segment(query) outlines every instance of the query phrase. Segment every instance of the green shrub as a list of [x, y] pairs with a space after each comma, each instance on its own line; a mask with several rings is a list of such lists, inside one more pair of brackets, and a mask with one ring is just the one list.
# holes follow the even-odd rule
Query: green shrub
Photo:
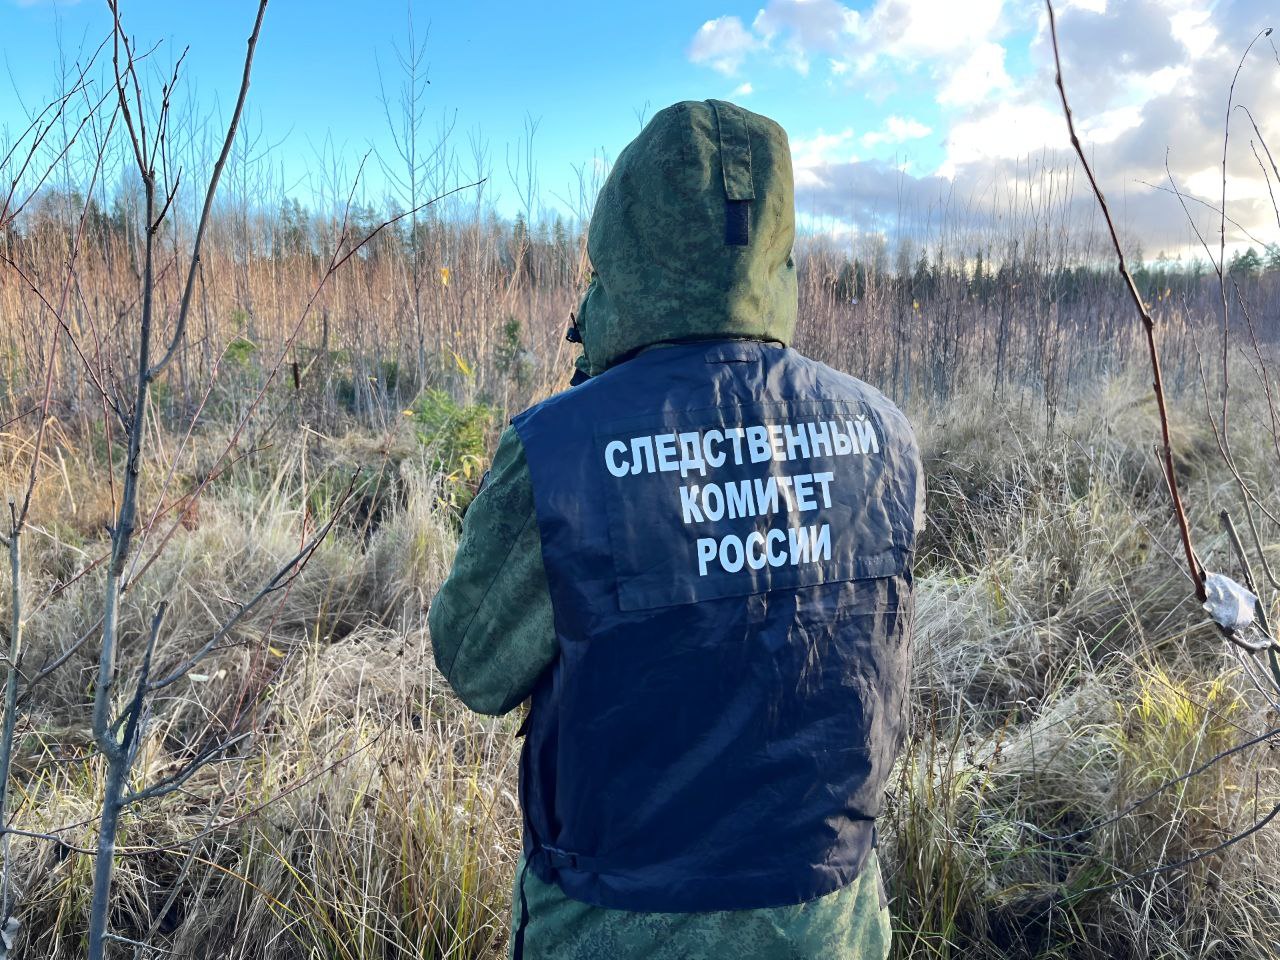
[[400, 390], [403, 385], [400, 366], [398, 360], [378, 360], [376, 367], [377, 371], [376, 376], [387, 396], [393, 396]]
[[402, 500], [402, 492], [398, 477], [399, 463], [389, 458], [379, 462], [367, 463], [354, 467], [346, 461], [328, 464], [310, 486], [307, 493], [307, 506], [312, 515], [322, 522], [328, 519], [339, 504], [346, 503], [347, 512], [344, 524], [351, 529], [367, 535], [376, 530], [390, 510]]
[[528, 386], [532, 379], [533, 369], [532, 355], [523, 342], [521, 321], [515, 317], [510, 317], [503, 323], [502, 338], [495, 351], [495, 364], [498, 370], [512, 381], [517, 387], [522, 389]]
[[446, 391], [434, 389], [422, 393], [406, 413], [411, 418], [417, 438], [429, 451], [432, 467], [444, 477], [443, 497], [450, 505], [461, 510], [470, 502], [481, 475], [486, 452], [485, 437], [494, 417], [494, 411], [485, 404], [459, 405]]
[[243, 336], [237, 336], [229, 342], [225, 352], [225, 362], [237, 368], [242, 369], [247, 368], [253, 357], [257, 352], [259, 348], [254, 342]]

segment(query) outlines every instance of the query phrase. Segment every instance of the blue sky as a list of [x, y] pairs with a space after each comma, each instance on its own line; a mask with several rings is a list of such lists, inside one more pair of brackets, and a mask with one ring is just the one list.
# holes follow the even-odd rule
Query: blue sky
[[[838, 233], [882, 229], [891, 218], [927, 228], [944, 205], [980, 219], [994, 216], [993, 184], [1016, 185], [1066, 143], [1055, 102], [1042, 6], [1034, 0], [869, 0], [850, 4], [832, 0], [651, 0], [645, 3], [413, 1], [417, 30], [430, 29], [426, 57], [432, 82], [424, 104], [434, 119], [456, 120], [452, 142], [464, 159], [476, 134], [488, 144], [491, 196], [508, 215], [520, 205], [506, 166], [529, 118], [539, 122], [533, 148], [543, 204], [557, 206], [577, 193], [574, 169], [616, 154], [639, 128], [638, 117], [681, 98], [729, 98], [780, 121], [791, 136], [802, 220]], [[1163, 180], [1165, 148], [1182, 186], [1213, 195], [1213, 153], [1227, 86], [1239, 52], [1272, 12], [1265, 0], [1064, 0], [1059, 5], [1069, 84], [1091, 148], [1133, 228], [1178, 238], [1181, 212], [1142, 180]], [[260, 131], [286, 186], [306, 199], [335, 151], [351, 169], [369, 148], [389, 154], [390, 141], [379, 98], [378, 62], [390, 91], [396, 85], [394, 45], [406, 41], [407, 5], [399, 0], [372, 0], [361, 5], [325, 0], [271, 0], [260, 46], [251, 96], [250, 130]], [[166, 64], [189, 43], [187, 83], [205, 109], [226, 108], [237, 85], [243, 45], [257, 5], [250, 0], [121, 0], [127, 27], [142, 43], [164, 40], [156, 63]], [[0, 48], [9, 75], [0, 102], [0, 128], [22, 126], [15, 90], [30, 107], [56, 89], [58, 42], [69, 53], [106, 35], [108, 15], [104, 1], [0, 0]], [[1280, 144], [1280, 57], [1266, 40], [1239, 86], [1275, 147]], [[1233, 184], [1233, 215], [1248, 227], [1266, 228], [1265, 183], [1247, 155]], [[381, 187], [376, 170], [368, 181], [375, 195]]]

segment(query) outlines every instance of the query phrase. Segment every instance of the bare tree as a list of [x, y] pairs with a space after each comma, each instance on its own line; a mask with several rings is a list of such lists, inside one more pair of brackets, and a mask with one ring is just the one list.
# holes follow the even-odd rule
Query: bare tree
[[[407, 7], [405, 47], [393, 46], [400, 79], [398, 92], [394, 97], [388, 94], [380, 63], [379, 68], [380, 99], [396, 156], [394, 161], [379, 156], [379, 163], [400, 204], [411, 212], [408, 219], [409, 299], [416, 344], [416, 378], [419, 386], [426, 381], [428, 364], [423, 297], [424, 287], [432, 273], [427, 267], [423, 230], [418, 214], [425, 197], [441, 193], [454, 164], [450, 141], [457, 116], [445, 115], [434, 143], [428, 146], [425, 141], [427, 123], [426, 98], [430, 84], [430, 66], [426, 59], [430, 28], [419, 34], [411, 1]], [[444, 344], [438, 341], [434, 345], [437, 355], [444, 350]]]
[[[66, 260], [62, 285], [55, 302], [6, 255], [0, 254], [4, 262], [16, 271], [41, 302], [47, 316], [42, 394], [34, 414], [36, 421], [25, 488], [8, 502], [7, 533], [0, 533], [0, 545], [7, 549], [11, 582], [11, 602], [8, 649], [4, 658], [5, 674], [3, 716], [0, 725], [0, 904], [0, 957], [8, 956], [18, 929], [13, 892], [9, 803], [13, 759], [17, 744], [17, 727], [22, 697], [63, 664], [89, 637], [88, 632], [31, 676], [24, 675], [24, 588], [22, 547], [43, 460], [53, 394], [54, 379], [63, 330], [74, 345], [65, 319], [94, 190], [101, 173], [105, 151], [100, 148], [93, 153], [93, 166]], [[77, 72], [66, 93], [40, 111], [19, 140], [0, 161], [0, 171], [13, 163], [16, 167], [8, 194], [0, 207], [0, 232], [19, 215], [58, 162], [64, 161], [74, 143], [109, 94], [89, 103], [87, 114], [70, 134], [24, 200], [17, 200], [17, 190], [23, 174], [34, 163], [49, 132], [65, 117], [68, 104], [79, 95], [90, 101], [91, 83], [86, 76], [105, 46], [105, 39]], [[108, 136], [119, 115], [113, 108], [108, 125]], [[20, 158], [15, 156], [15, 147], [25, 142], [26, 149]]]
[[[1077, 134], [1063, 76], [1056, 20], [1052, 0], [1046, 0], [1056, 70], [1055, 79], [1071, 142], [1105, 220], [1120, 272], [1145, 334], [1161, 433], [1160, 451], [1172, 510], [1177, 522], [1187, 570], [1197, 599], [1202, 603], [1225, 640], [1237, 651], [1243, 669], [1272, 707], [1280, 711], [1280, 645], [1272, 633], [1248, 556], [1228, 512], [1222, 510], [1221, 519], [1244, 575], [1244, 586], [1204, 567], [1193, 545], [1187, 515], [1177, 481], [1170, 438], [1170, 420], [1153, 318], [1136, 285], [1103, 192]], [[1162, 873], [1179, 870], [1243, 841], [1280, 816], [1280, 803], [1245, 829], [1229, 831], [1226, 839], [1175, 862], [1161, 864], [1130, 875], [1121, 880], [1084, 891], [1091, 894], [1123, 886]], [[1076, 840], [1122, 818], [1166, 790], [1208, 770], [1226, 758], [1252, 745], [1271, 741], [1277, 731], [1269, 731], [1218, 754], [1181, 777], [1167, 781], [1113, 817], [1061, 838], [1036, 830], [1048, 843]], [[1227, 355], [1228, 316], [1225, 288], [1223, 294], [1223, 371], [1221, 430], [1214, 425], [1224, 460], [1237, 476], [1225, 438], [1228, 407]], [[1266, 654], [1271, 672], [1264, 684], [1244, 657]], [[1223, 277], [1222, 260], [1225, 255], [1226, 192], [1224, 184], [1218, 274]], [[1235, 83], [1234, 78], [1227, 108], [1229, 120]], [[1224, 133], [1223, 174], [1225, 184], [1226, 150]], [[1259, 33], [1252, 43], [1271, 32], [1270, 28]]]
[[113, 59], [116, 94], [144, 192], [144, 254], [140, 295], [135, 382], [131, 406], [120, 411], [128, 440], [121, 499], [110, 533], [110, 558], [107, 569], [92, 726], [95, 741], [107, 761], [91, 905], [88, 954], [90, 960], [103, 958], [108, 934], [108, 909], [120, 815], [127, 806], [188, 780], [195, 771], [234, 745], [233, 740], [197, 755], [187, 766], [163, 782], [135, 792], [129, 789], [130, 775], [146, 725], [147, 697], [157, 686], [150, 677], [154, 649], [164, 622], [165, 606], [161, 605], [154, 614], [144, 657], [131, 697], [117, 714], [116, 667], [120, 603], [125, 587], [124, 578], [138, 520], [138, 487], [143, 458], [146, 413], [151, 387], [183, 345], [199, 267], [201, 247], [218, 186], [247, 99], [254, 56], [268, 0], [261, 0], [247, 46], [241, 83], [222, 148], [210, 175], [192, 244], [186, 281], [167, 346], [153, 361], [156, 331], [156, 252], [158, 236], [170, 212], [180, 185], [180, 170], [162, 185], [158, 164], [165, 164], [171, 100], [182, 64], [181, 56], [164, 88], [154, 130], [147, 130], [147, 103], [138, 74], [136, 58], [122, 26], [118, 2], [109, 0], [113, 21]]

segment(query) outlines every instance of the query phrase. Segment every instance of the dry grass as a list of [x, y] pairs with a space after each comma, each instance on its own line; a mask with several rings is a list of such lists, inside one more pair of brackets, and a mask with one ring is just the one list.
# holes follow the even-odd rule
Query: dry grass
[[[1276, 722], [1273, 712], [1253, 696], [1226, 644], [1202, 620], [1177, 556], [1166, 551], [1177, 544], [1149, 437], [1153, 421], [1138, 402], [1140, 385], [1122, 379], [1081, 398], [1080, 407], [1047, 431], [1044, 418], [969, 403], [926, 428], [934, 523], [918, 586], [915, 732], [892, 795], [888, 833], [902, 957], [1266, 957], [1280, 934], [1280, 886], [1266, 866], [1280, 851], [1270, 830], [1190, 867], [1110, 890], [1091, 891], [1214, 845], [1268, 812], [1280, 796], [1280, 781], [1266, 745], [1240, 754], [1087, 836], [1049, 843], [1037, 831], [1062, 837], [1104, 820], [1150, 790]], [[1211, 569], [1230, 569], [1216, 522], [1216, 508], [1229, 503], [1211, 437], [1184, 427], [1174, 442], [1197, 534]], [[1266, 451], [1259, 446], [1240, 458], [1252, 470], [1266, 472]]]
[[[219, 652], [161, 702], [136, 772], [140, 783], [168, 773], [188, 754], [248, 715], [254, 740], [243, 754], [204, 772], [180, 793], [140, 808], [125, 828], [114, 927], [124, 936], [141, 936], [154, 920], [179, 955], [195, 957], [486, 957], [502, 940], [518, 823], [514, 778], [514, 724], [478, 721], [448, 695], [431, 663], [424, 608], [448, 567], [455, 532], [436, 502], [438, 480], [419, 455], [399, 461], [385, 511], [374, 529], [348, 526], [330, 540], [281, 598], [248, 618]], [[294, 552], [308, 518], [303, 453], [287, 449], [270, 475], [246, 470], [204, 500], [195, 528], [183, 530], [129, 594], [122, 629], [125, 672], [139, 654], [148, 612], [162, 593], [173, 603], [173, 626], [160, 657], [176, 664], [226, 615], [229, 599], [249, 592]], [[90, 844], [98, 774], [84, 727], [92, 668], [87, 651], [42, 686], [24, 732], [19, 775], [23, 791], [18, 823], [24, 830], [55, 830], [71, 848]], [[89, 857], [39, 840], [22, 842], [20, 883], [26, 934], [50, 958], [79, 956]], [[100, 584], [92, 573], [62, 591], [31, 619], [31, 661], [38, 663], [93, 621]], [[33, 552], [31, 595], [47, 594], [68, 558], [55, 543]], [[325, 455], [341, 460], [355, 439], [330, 444]], [[157, 916], [179, 878], [179, 897]], [[72, 563], [101, 545], [85, 545]]]
[[[1040, 402], [992, 404], [985, 392], [920, 420], [931, 485], [930, 529], [918, 574], [914, 734], [895, 780], [884, 827], [900, 957], [1266, 957], [1280, 936], [1280, 885], [1267, 867], [1280, 853], [1271, 830], [1190, 868], [1098, 894], [1089, 890], [1214, 843], [1275, 803], [1280, 787], [1267, 747], [1238, 755], [1117, 823], [1070, 842], [1044, 842], [1034, 830], [1065, 835], [1110, 815], [1154, 785], [1269, 724], [1216, 633], [1203, 627], [1169, 545], [1173, 543], [1138, 383], [1121, 377], [1048, 420]], [[246, 716], [254, 737], [239, 755], [205, 771], [183, 791], [139, 809], [125, 827], [113, 927], [124, 936], [143, 936], [151, 925], [179, 956], [293, 958], [491, 957], [501, 952], [520, 822], [515, 794], [515, 721], [475, 718], [456, 703], [432, 667], [424, 608], [448, 567], [456, 530], [434, 452], [418, 445], [407, 422], [388, 433], [323, 437], [307, 431], [242, 461], [212, 484], [193, 517], [128, 593], [121, 636], [126, 674], [144, 641], [148, 612], [161, 595], [173, 604], [161, 660], [174, 663], [279, 565], [338, 501], [349, 465], [361, 463], [380, 478], [285, 594], [247, 619], [212, 660], [160, 703], [136, 776], [155, 779]], [[99, 773], [85, 729], [93, 665], [86, 650], [41, 687], [22, 730], [18, 827], [58, 833], [67, 847], [29, 838], [19, 844], [21, 911], [28, 948], [58, 960], [82, 950], [90, 846]], [[31, 662], [40, 662], [93, 622], [99, 571], [56, 589], [103, 548], [92, 526], [93, 459], [57, 443], [39, 490], [27, 588], [32, 600], [55, 593], [30, 616]], [[1209, 436], [1185, 427], [1176, 442], [1198, 536], [1213, 566], [1225, 565], [1213, 517], [1227, 490]], [[212, 431], [178, 456], [175, 473], [195, 472], [217, 443]], [[1236, 454], [1250, 473], [1264, 475], [1266, 451], [1240, 438]]]
[[[590, 184], [577, 222], [503, 223], [484, 194], [460, 193], [357, 244], [391, 212], [364, 206], [337, 159], [308, 212], [273, 178], [270, 151], [236, 155], [207, 233], [185, 339], [150, 392], [139, 502], [141, 522], [120, 617], [120, 676], [133, 677], [157, 602], [170, 603], [157, 669], [175, 667], [340, 509], [334, 532], [290, 585], [242, 620], [209, 659], [159, 697], [133, 773], [136, 787], [166, 776], [235, 729], [252, 736], [172, 794], [132, 809], [122, 825], [110, 928], [183, 957], [345, 960], [495, 957], [502, 952], [518, 833], [515, 719], [483, 720], [462, 709], [433, 669], [425, 610], [454, 552], [458, 514], [507, 416], [567, 383], [573, 352], [562, 336], [589, 274], [583, 234]], [[996, 198], [1000, 223], [965, 225], [941, 208], [927, 237], [888, 249], [883, 233], [861, 232], [850, 247], [812, 236], [797, 242], [801, 350], [879, 385], [916, 415], [927, 456], [930, 525], [919, 562], [913, 733], [892, 785], [883, 831], [900, 958], [1274, 957], [1280, 937], [1279, 845], [1271, 828], [1185, 869], [1114, 883], [1220, 842], [1280, 800], [1270, 745], [1240, 753], [1112, 823], [1108, 818], [1164, 780], [1276, 722], [1191, 598], [1152, 445], [1157, 433], [1141, 338], [1125, 291], [1073, 210], [1075, 169], [1044, 163], [1027, 190]], [[0, 224], [0, 487], [19, 496], [47, 413], [33, 512], [23, 537], [26, 667], [47, 662], [92, 628], [101, 611], [108, 524], [117, 513], [124, 460], [119, 422], [101, 396], [122, 397], [136, 375], [143, 235], [132, 161], [97, 125], [74, 145], [55, 134], [13, 178], [21, 214]], [[67, 960], [84, 955], [92, 856], [104, 772], [89, 729], [97, 651], [90, 641], [38, 687], [21, 719], [11, 807], [15, 827], [48, 837], [14, 838], [22, 956]], [[1216, 512], [1238, 500], [1199, 402], [1199, 361], [1219, 320], [1217, 280], [1194, 268], [1140, 270], [1177, 409], [1172, 445], [1197, 544], [1208, 567], [1232, 573]], [[1273, 264], [1230, 276], [1252, 314], [1231, 305], [1233, 330], [1257, 324], [1257, 361], [1232, 349], [1234, 455], [1241, 475], [1275, 512], [1280, 440], [1263, 400], [1280, 313], [1280, 273]], [[156, 237], [155, 339], [167, 343], [178, 314], [200, 192], [186, 185]], [[443, 132], [425, 181], [444, 188], [464, 166]], [[200, 137], [165, 152], [174, 169], [208, 170]], [[8, 567], [0, 570], [0, 632], [10, 629]], [[476, 181], [488, 173], [484, 144], [475, 142]], [[334, 276], [326, 268], [344, 250], [354, 254]], [[1262, 532], [1269, 556], [1277, 549], [1274, 524]]]

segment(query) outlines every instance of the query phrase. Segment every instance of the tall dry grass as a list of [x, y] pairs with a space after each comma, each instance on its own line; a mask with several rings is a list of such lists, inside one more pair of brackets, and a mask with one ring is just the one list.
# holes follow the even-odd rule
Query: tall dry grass
[[[206, 421], [233, 418], [281, 363], [264, 402], [266, 409], [328, 429], [352, 422], [383, 428], [423, 389], [444, 389], [463, 402], [483, 402], [501, 412], [500, 421], [567, 382], [574, 354], [563, 337], [590, 270], [581, 229], [556, 217], [531, 228], [464, 207], [456, 197], [408, 227], [405, 220], [383, 231], [327, 281], [309, 310], [335, 250], [345, 250], [395, 211], [364, 209], [323, 217], [286, 204], [279, 211], [221, 209], [210, 227], [187, 343], [155, 389], [156, 412], [179, 427], [198, 410]], [[938, 405], [981, 387], [996, 395], [1031, 387], [1049, 408], [1069, 401], [1076, 390], [1133, 365], [1144, 349], [1126, 292], [1115, 272], [1099, 262], [1088, 236], [1067, 237], [1069, 192], [1048, 169], [1042, 191], [1063, 196], [1063, 208], [1044, 211], [1028, 226], [1041, 241], [983, 234], [900, 242], [892, 263], [885, 244], [850, 249], [818, 237], [802, 238], [797, 247], [801, 320], [796, 343], [802, 350], [878, 385], [910, 408]], [[58, 361], [55, 412], [84, 426], [102, 414], [96, 385], [125, 377], [131, 366], [130, 314], [136, 307], [138, 242], [124, 198], [108, 213], [106, 200], [90, 202], [64, 354]], [[30, 287], [55, 288], [67, 261], [85, 198], [53, 194], [40, 200], [0, 242], [13, 267], [0, 273], [0, 402], [9, 417], [31, 408], [53, 342], [43, 304]], [[1177, 270], [1148, 266], [1137, 277], [1156, 314], [1171, 386], [1182, 390], [1197, 383], [1197, 352], [1220, 323], [1217, 279], [1207, 269]], [[1280, 259], [1273, 270], [1242, 269], [1234, 275], [1263, 343], [1280, 339]], [[185, 275], [172, 253], [160, 271], [158, 298], [175, 304]], [[177, 251], [190, 227], [179, 217], [164, 245]], [[1242, 332], [1246, 321], [1233, 296], [1230, 324]]]
[[[158, 802], [136, 806], [123, 825], [112, 931], [187, 957], [372, 960], [500, 955], [518, 835], [515, 719], [478, 719], [458, 705], [433, 669], [424, 611], [452, 557], [459, 515], [506, 417], [567, 383], [573, 353], [562, 336], [588, 275], [581, 224], [545, 216], [502, 221], [480, 195], [462, 194], [382, 231], [330, 278], [327, 264], [399, 210], [348, 204], [340, 173], [308, 212], [254, 167], [241, 140], [227, 194], [209, 226], [186, 340], [150, 393], [138, 540], [120, 622], [121, 675], [136, 670], [157, 601], [170, 603], [159, 668], [178, 664], [336, 512], [335, 531], [287, 588], [239, 622], [213, 656], [159, 699], [134, 772], [138, 786], [166, 776], [235, 729], [252, 732], [245, 744]], [[1010, 199], [1000, 228], [956, 230], [941, 213], [935, 233], [890, 245], [872, 234], [849, 246], [810, 236], [799, 241], [800, 349], [881, 386], [913, 413], [926, 449], [930, 524], [919, 561], [913, 732], [889, 792], [884, 846], [900, 957], [1272, 957], [1280, 937], [1277, 841], [1270, 828], [1184, 869], [1147, 874], [1239, 832], [1280, 800], [1271, 742], [1236, 754], [1111, 823], [1111, 818], [1157, 785], [1277, 722], [1249, 684], [1246, 661], [1205, 624], [1176, 554], [1132, 307], [1088, 228], [1070, 219], [1073, 175], [1045, 167], [1040, 188]], [[7, 493], [26, 486], [47, 369], [53, 370], [22, 584], [30, 665], [51, 660], [99, 617], [106, 533], [121, 496], [122, 434], [101, 393], [118, 394], [135, 374], [140, 251], [138, 200], [118, 174], [129, 159], [91, 137], [107, 162], [90, 199], [79, 195], [86, 157], [73, 154], [13, 221], [0, 217], [0, 480]], [[35, 688], [20, 722], [13, 807], [21, 955], [61, 960], [82, 955], [103, 763], [87, 729], [97, 653], [88, 645]], [[1220, 288], [1206, 270], [1146, 267], [1137, 278], [1154, 311], [1175, 405], [1174, 458], [1206, 564], [1232, 570], [1216, 512], [1238, 495], [1203, 411], [1213, 393]], [[1280, 262], [1237, 264], [1228, 316], [1236, 468], [1269, 510], [1278, 512], [1267, 378], [1280, 334]], [[181, 195], [159, 239], [158, 341], [171, 331], [193, 225], [190, 199]], [[63, 283], [83, 212], [85, 229], [61, 330], [40, 293]], [[8, 630], [11, 583], [0, 570], [0, 630]], [[1276, 525], [1263, 522], [1262, 550], [1275, 559]], [[441, 189], [453, 183], [452, 161], [436, 171]]]
[[[181, 792], [138, 811], [124, 829], [112, 928], [124, 936], [141, 938], [152, 925], [178, 955], [196, 957], [484, 957], [502, 940], [517, 811], [513, 780], [516, 744], [512, 722], [479, 723], [449, 696], [431, 664], [424, 609], [450, 561], [454, 532], [437, 499], [438, 477], [423, 454], [406, 446], [384, 490], [377, 525], [350, 519], [278, 601], [243, 621], [217, 654], [161, 701], [136, 769], [139, 783], [169, 772], [248, 713], [255, 746], [244, 755], [205, 770]], [[304, 436], [290, 449], [231, 478], [129, 593], [121, 624], [123, 671], [134, 667], [157, 595], [170, 598], [175, 627], [158, 656], [176, 664], [225, 618], [225, 607], [276, 569], [314, 518], [314, 438]], [[62, 843], [22, 842], [19, 895], [29, 956], [80, 956], [99, 764], [84, 730], [94, 659], [86, 652], [50, 678], [35, 697], [21, 730], [19, 826], [37, 833], [56, 832]], [[33, 597], [54, 595], [30, 620], [30, 663], [63, 648], [68, 632], [83, 631], [97, 615], [98, 577], [94, 572], [60, 589], [66, 573], [102, 547], [102, 537], [38, 510], [29, 588]], [[367, 442], [356, 438], [326, 445], [319, 457], [364, 460]], [[54, 490], [46, 506], [54, 510], [62, 492]]]
[[[1041, 399], [994, 403], [985, 389], [920, 422], [930, 480], [930, 529], [919, 568], [913, 736], [891, 787], [884, 832], [900, 957], [1267, 957], [1280, 933], [1280, 886], [1269, 867], [1280, 851], [1269, 830], [1192, 867], [1098, 894], [1089, 891], [1210, 845], [1280, 799], [1270, 746], [1244, 752], [1097, 833], [1063, 843], [1043, 840], [1103, 820], [1156, 784], [1276, 721], [1251, 695], [1237, 663], [1189, 602], [1171, 539], [1139, 381], [1121, 376], [1083, 394], [1050, 425]], [[225, 617], [226, 607], [277, 567], [341, 497], [315, 480], [353, 464], [384, 463], [362, 509], [348, 504], [340, 527], [283, 597], [251, 616], [194, 678], [162, 700], [138, 766], [138, 777], [158, 777], [249, 714], [254, 736], [244, 754], [203, 771], [184, 791], [138, 810], [126, 827], [112, 927], [130, 938], [147, 934], [179, 956], [305, 958], [491, 957], [502, 951], [519, 822], [515, 789], [516, 721], [469, 716], [432, 669], [424, 608], [447, 569], [457, 529], [434, 450], [422, 444], [408, 418], [378, 438], [363, 430], [332, 438], [307, 431], [239, 463], [206, 493], [198, 513], [129, 593], [121, 629], [124, 670], [139, 656], [156, 596], [170, 597], [174, 629], [159, 654], [175, 663]], [[93, 663], [87, 652], [39, 687], [20, 734], [18, 828], [62, 839], [21, 841], [19, 894], [28, 955], [70, 959], [81, 947], [97, 778], [85, 730]], [[97, 570], [68, 583], [104, 545], [89, 498], [97, 471], [65, 438], [47, 451], [52, 467], [38, 490], [28, 591], [47, 600], [29, 619], [33, 663], [57, 650], [94, 618]], [[1222, 560], [1214, 507], [1230, 488], [1206, 431], [1195, 426], [1194, 406], [1181, 406], [1176, 448], [1198, 537]], [[1248, 469], [1267, 470], [1268, 449], [1242, 440], [1237, 455]], [[183, 454], [182, 469], [195, 469], [213, 438], [201, 438]]]

